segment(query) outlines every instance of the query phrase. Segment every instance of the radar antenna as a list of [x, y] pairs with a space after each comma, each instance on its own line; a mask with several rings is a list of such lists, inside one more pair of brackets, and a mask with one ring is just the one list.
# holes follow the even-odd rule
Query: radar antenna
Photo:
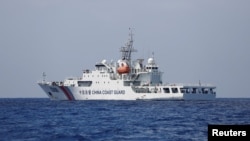
[[133, 52], [135, 52], [138, 51], [133, 48], [133, 35], [132, 30], [133, 29], [129, 28], [130, 31], [129, 36], [131, 38], [129, 38], [127, 43], [126, 43], [124, 47], [121, 47], [120, 52], [122, 52], [122, 59], [124, 60], [128, 60], [130, 63], [131, 59], [131, 53]]

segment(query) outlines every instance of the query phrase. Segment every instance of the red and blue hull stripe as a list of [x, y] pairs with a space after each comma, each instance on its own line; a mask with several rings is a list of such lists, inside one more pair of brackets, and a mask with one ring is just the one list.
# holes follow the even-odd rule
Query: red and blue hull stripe
[[75, 100], [75, 99], [73, 95], [68, 87], [60, 86], [59, 85], [60, 88], [64, 93], [68, 100], [73, 101], [71, 100]]

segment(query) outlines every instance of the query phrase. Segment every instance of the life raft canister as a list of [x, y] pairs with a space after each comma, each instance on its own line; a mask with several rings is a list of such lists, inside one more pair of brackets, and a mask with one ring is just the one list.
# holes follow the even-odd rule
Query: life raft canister
[[117, 69], [117, 72], [120, 74], [129, 73], [130, 72], [130, 68], [128, 64], [124, 61], [119, 61], [118, 64], [119, 65]]

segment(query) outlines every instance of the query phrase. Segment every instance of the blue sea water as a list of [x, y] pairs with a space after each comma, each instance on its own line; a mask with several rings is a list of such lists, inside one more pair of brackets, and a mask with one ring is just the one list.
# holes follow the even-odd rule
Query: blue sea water
[[231, 125], [240, 124], [250, 124], [250, 99], [218, 99], [210, 101], [52, 101], [48, 99], [41, 99], [0, 99], [0, 140], [7, 141], [35, 141], [39, 140], [44, 141], [100, 141], [121, 141], [125, 140], [134, 141], [140, 140], [145, 141], [202, 141], [206, 141], [208, 124], [227, 124]]

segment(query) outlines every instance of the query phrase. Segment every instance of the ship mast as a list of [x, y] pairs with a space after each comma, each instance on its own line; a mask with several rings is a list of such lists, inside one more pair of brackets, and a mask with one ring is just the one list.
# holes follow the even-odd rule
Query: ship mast
[[130, 31], [129, 36], [131, 38], [129, 38], [127, 43], [126, 43], [124, 47], [121, 47], [120, 52], [122, 52], [122, 58], [123, 60], [127, 60], [129, 63], [131, 60], [131, 53], [133, 52], [135, 52], [138, 51], [133, 48], [133, 35], [132, 30], [133, 29], [129, 28]]
[[46, 73], [44, 71], [42, 75], [43, 77], [43, 83], [47, 82], [46, 81]]

